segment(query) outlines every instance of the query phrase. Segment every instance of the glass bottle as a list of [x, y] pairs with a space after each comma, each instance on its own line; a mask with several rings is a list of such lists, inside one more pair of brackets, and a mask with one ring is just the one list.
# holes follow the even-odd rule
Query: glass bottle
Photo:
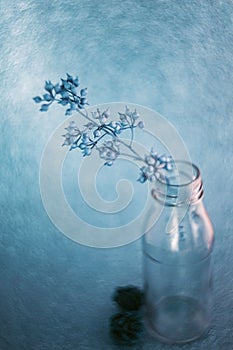
[[171, 171], [164, 171], [156, 183], [152, 193], [155, 200], [154, 214], [158, 210], [161, 214], [153, 226], [143, 237], [143, 256], [145, 300], [146, 304], [145, 311], [146, 326], [151, 333], [162, 341], [170, 343], [185, 343], [199, 338], [208, 328], [210, 321], [212, 275], [211, 268], [211, 255], [214, 239], [213, 228], [203, 203], [203, 186], [199, 169], [193, 164], [179, 161], [175, 163], [176, 167]]

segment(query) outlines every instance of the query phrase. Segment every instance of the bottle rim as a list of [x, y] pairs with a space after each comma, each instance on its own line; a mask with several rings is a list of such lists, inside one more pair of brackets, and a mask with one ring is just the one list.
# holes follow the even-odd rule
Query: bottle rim
[[[191, 180], [177, 183], [171, 183], [169, 179], [165, 176], [161, 176], [161, 178], [158, 178], [154, 188], [151, 193], [154, 199], [159, 200], [162, 204], [170, 206], [182, 206], [180, 205], [195, 203], [202, 199], [204, 193], [203, 184], [199, 168], [191, 162], [179, 160], [175, 160], [175, 165], [177, 165], [178, 175], [177, 173], [175, 177], [179, 179], [181, 174], [189, 175], [190, 179]], [[182, 172], [181, 166], [183, 165], [189, 168], [188, 173]]]
[[175, 164], [185, 164], [191, 167], [192, 167], [193, 170], [195, 170], [195, 174], [191, 180], [187, 182], [183, 183], [175, 184], [171, 184], [169, 181], [169, 183], [161, 177], [161, 179], [159, 176], [157, 180], [162, 184], [165, 185], [169, 185], [169, 187], [183, 187], [187, 186], [191, 184], [200, 178], [200, 171], [199, 169], [194, 163], [186, 161], [181, 160], [177, 160], [176, 159]]

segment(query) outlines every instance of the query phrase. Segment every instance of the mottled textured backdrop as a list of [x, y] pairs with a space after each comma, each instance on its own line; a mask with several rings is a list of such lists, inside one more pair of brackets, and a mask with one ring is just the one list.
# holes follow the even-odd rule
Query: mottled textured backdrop
[[[40, 158], [44, 147], [51, 133], [63, 120], [63, 113], [57, 106], [47, 115], [39, 113], [31, 98], [40, 93], [44, 80], [49, 78], [55, 81], [68, 71], [72, 74], [78, 73], [81, 80], [89, 88], [90, 104], [114, 101], [126, 101], [144, 105], [156, 110], [174, 124], [186, 143], [193, 160], [201, 169], [205, 185], [205, 202], [215, 227], [216, 237], [214, 257], [215, 287], [214, 296], [213, 325], [208, 338], [183, 346], [183, 349], [231, 350], [233, 345], [233, 293], [233, 238], [232, 227], [233, 221], [232, 190], [233, 78], [233, 2], [229, 0], [127, 0], [123, 1], [107, 0], [69, 0], [65, 1], [1, 0], [0, 5], [0, 40], [1, 110], [0, 223], [0, 350], [32, 350], [115, 349], [108, 334], [108, 319], [115, 310], [109, 298], [116, 285], [142, 284], [140, 241], [121, 248], [101, 250], [78, 245], [65, 237], [51, 223], [42, 205], [38, 179]], [[171, 346], [162, 345], [147, 336], [143, 350], [171, 349]]]

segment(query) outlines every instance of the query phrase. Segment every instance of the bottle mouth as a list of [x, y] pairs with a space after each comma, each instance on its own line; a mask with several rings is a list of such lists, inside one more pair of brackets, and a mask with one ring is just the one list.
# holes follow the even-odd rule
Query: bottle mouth
[[179, 160], [174, 162], [174, 166], [172, 170], [162, 169], [156, 182], [153, 190], [152, 188], [152, 196], [157, 200], [161, 202], [166, 205], [173, 206], [177, 206], [194, 203], [201, 199], [204, 193], [202, 180], [199, 168], [193, 163]]

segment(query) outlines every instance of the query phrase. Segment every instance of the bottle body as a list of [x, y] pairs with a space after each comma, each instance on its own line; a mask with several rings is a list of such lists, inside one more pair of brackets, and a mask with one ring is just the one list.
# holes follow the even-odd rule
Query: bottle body
[[[164, 208], [157, 222], [143, 237], [144, 282], [146, 305], [146, 324], [151, 333], [163, 341], [173, 343], [184, 343], [200, 337], [209, 327], [211, 315], [211, 291], [212, 279], [211, 256], [214, 238], [212, 226], [202, 200], [203, 191], [201, 181], [195, 198], [188, 202], [186, 206], [176, 205], [178, 201], [174, 201], [174, 188], [172, 188], [172, 201], [174, 205], [165, 196]], [[190, 182], [197, 181], [198, 172]], [[157, 198], [155, 189], [155, 200], [161, 201]], [[170, 187], [166, 193], [169, 196]], [[166, 187], [171, 186], [169, 181]], [[190, 190], [187, 195], [190, 199]]]

